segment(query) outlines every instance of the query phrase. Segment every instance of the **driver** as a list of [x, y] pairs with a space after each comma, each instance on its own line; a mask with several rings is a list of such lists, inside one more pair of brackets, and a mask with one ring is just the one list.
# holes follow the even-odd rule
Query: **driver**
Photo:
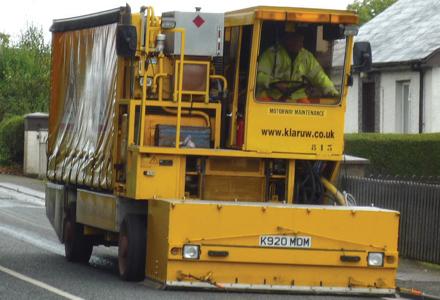
[[312, 97], [316, 97], [316, 92], [310, 92], [318, 88], [318, 94], [333, 96], [339, 95], [333, 84], [311, 52], [303, 48], [303, 43], [304, 37], [300, 33], [294, 32], [285, 32], [282, 41], [264, 51], [260, 57], [258, 65], [257, 76], [257, 98], [293, 102], [308, 102], [307, 98]]

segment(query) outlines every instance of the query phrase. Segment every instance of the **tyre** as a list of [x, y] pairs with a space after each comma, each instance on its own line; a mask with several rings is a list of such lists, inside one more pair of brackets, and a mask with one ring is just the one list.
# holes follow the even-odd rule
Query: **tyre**
[[118, 244], [118, 258], [119, 274], [122, 279], [126, 281], [142, 281], [145, 277], [146, 247], [146, 217], [139, 215], [127, 215], [121, 225]]
[[68, 213], [65, 220], [64, 229], [64, 234], [65, 256], [68, 261], [71, 262], [87, 263], [90, 259], [92, 253], [93, 247], [93, 243], [88, 237], [84, 236], [83, 229], [83, 225], [75, 222], [74, 214]]

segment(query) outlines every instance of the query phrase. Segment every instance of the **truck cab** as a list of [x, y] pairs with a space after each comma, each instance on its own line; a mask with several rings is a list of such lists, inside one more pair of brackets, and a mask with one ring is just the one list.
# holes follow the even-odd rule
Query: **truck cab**
[[[350, 71], [350, 65], [343, 63], [350, 57], [357, 16], [350, 14], [333, 14], [329, 11], [291, 9], [293, 8], [257, 7], [225, 14], [225, 57], [228, 81], [231, 86], [230, 104], [233, 117], [238, 114], [238, 118], [231, 118], [230, 144], [251, 151], [271, 153], [290, 153], [300, 159], [333, 160], [340, 160], [343, 152], [343, 139], [344, 115], [346, 106], [345, 99]], [[275, 65], [283, 63], [276, 48], [283, 47], [283, 38], [287, 32], [295, 32], [303, 36], [303, 47], [313, 55], [338, 92], [337, 95], [326, 95], [320, 91], [314, 95], [307, 95], [301, 99], [272, 99], [263, 88], [259, 86], [258, 78], [263, 67], [259, 65], [262, 56], [275, 56], [270, 62]], [[320, 88], [313, 85], [308, 78], [297, 77], [295, 81], [286, 82], [294, 89]], [[283, 75], [271, 74], [273, 80]], [[272, 70], [264, 70], [268, 72], [275, 72], [275, 66]], [[237, 137], [237, 123], [240, 129]], [[310, 83], [300, 82], [304, 80]]]

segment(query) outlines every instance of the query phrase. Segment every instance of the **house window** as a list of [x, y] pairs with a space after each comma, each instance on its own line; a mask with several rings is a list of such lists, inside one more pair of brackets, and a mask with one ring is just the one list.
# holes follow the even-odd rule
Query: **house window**
[[410, 133], [410, 103], [411, 99], [410, 88], [410, 81], [397, 81], [396, 86], [396, 111], [395, 115], [396, 119], [396, 133]]

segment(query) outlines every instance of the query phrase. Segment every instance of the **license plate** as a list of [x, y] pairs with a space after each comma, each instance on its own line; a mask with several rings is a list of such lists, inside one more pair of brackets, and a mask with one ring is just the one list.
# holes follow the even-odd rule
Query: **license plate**
[[263, 247], [286, 248], [311, 248], [312, 244], [312, 238], [309, 236], [296, 236], [276, 235], [262, 235], [259, 239], [259, 245]]

